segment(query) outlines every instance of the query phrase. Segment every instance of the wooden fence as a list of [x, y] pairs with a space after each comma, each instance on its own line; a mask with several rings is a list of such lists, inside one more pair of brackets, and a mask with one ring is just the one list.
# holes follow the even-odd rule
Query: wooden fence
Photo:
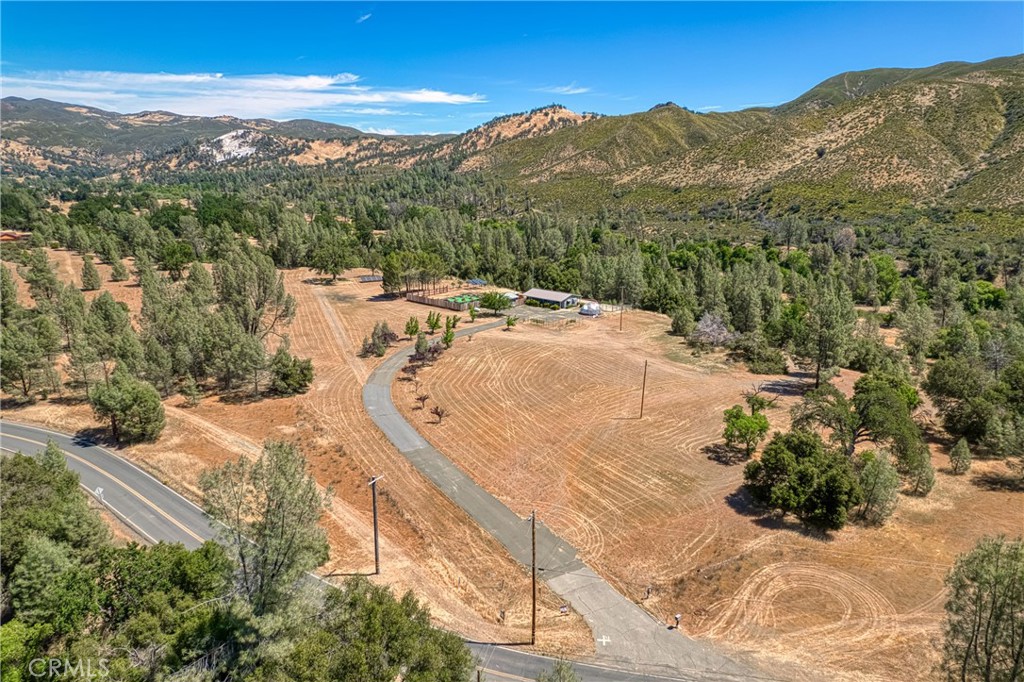
[[409, 301], [429, 305], [455, 311], [464, 311], [469, 308], [469, 304], [454, 302], [443, 299], [435, 298], [413, 293], [408, 293], [405, 298]]

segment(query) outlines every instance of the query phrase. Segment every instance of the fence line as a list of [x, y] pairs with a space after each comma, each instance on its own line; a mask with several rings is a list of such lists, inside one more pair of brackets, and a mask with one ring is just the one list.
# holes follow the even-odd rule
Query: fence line
[[408, 293], [405, 298], [412, 302], [424, 304], [456, 311], [464, 311], [468, 309], [469, 303], [460, 303], [430, 297], [413, 293]]

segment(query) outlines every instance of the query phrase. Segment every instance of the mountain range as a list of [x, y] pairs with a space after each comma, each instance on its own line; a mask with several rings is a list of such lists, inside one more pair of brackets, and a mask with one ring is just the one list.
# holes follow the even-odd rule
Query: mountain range
[[669, 208], [725, 202], [774, 213], [810, 209], [820, 212], [869, 213], [878, 205], [945, 204], [965, 209], [1024, 211], [1024, 54], [977, 63], [951, 62], [920, 69], [879, 69], [838, 74], [784, 105], [724, 113], [698, 113], [668, 102], [639, 113], [617, 116], [576, 113], [557, 105], [499, 118], [457, 136], [382, 136], [320, 121], [183, 116], [167, 112], [121, 114], [64, 103], [8, 97], [2, 100], [3, 133], [0, 152], [4, 173], [18, 177], [59, 171], [84, 172], [93, 177], [116, 173], [142, 178], [152, 171], [247, 167], [262, 164], [377, 166], [409, 167], [426, 161], [444, 160], [459, 170], [487, 173], [538, 199], [591, 209], [611, 200], [646, 208]]

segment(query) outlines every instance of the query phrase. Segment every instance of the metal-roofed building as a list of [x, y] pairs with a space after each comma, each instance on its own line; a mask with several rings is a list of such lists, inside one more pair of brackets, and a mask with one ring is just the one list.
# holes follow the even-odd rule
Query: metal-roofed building
[[532, 300], [544, 304], [551, 304], [556, 305], [560, 308], [567, 308], [578, 304], [579, 297], [576, 294], [533, 288], [526, 291], [523, 295], [524, 299], [528, 302]]

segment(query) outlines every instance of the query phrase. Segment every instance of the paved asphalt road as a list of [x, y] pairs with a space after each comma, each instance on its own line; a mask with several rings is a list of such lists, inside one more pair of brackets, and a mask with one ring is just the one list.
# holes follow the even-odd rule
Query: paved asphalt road
[[[537, 554], [538, 572], [548, 585], [586, 619], [593, 632], [596, 650], [595, 662], [640, 674], [652, 674], [671, 678], [689, 674], [692, 679], [750, 679], [758, 675], [751, 669], [723, 656], [711, 647], [668, 628], [618, 592], [582, 562], [572, 545], [538, 523]], [[480, 486], [423, 438], [395, 407], [391, 395], [392, 382], [412, 353], [412, 347], [396, 351], [372, 373], [363, 389], [364, 408], [384, 434], [413, 465], [496, 539], [522, 564], [529, 566], [531, 561], [529, 524]], [[455, 336], [473, 334], [502, 325], [502, 321], [460, 330]], [[573, 313], [558, 312], [533, 314], [537, 318], [557, 319]], [[613, 679], [629, 679], [620, 672]], [[588, 673], [585, 679], [603, 679]]]
[[[214, 531], [208, 519], [198, 507], [138, 467], [119, 456], [82, 438], [0, 419], [0, 451], [34, 454], [43, 450], [48, 439], [52, 439], [65, 453], [69, 468], [79, 474], [82, 487], [95, 497], [100, 498], [108, 509], [148, 541], [180, 542], [190, 548], [198, 547], [204, 539], [214, 538]], [[552, 659], [526, 653], [500, 645], [468, 642], [468, 646], [478, 658], [486, 679], [495, 682], [506, 680], [535, 680], [543, 670], [551, 670]], [[583, 664], [573, 664], [586, 682], [635, 682], [661, 680], [665, 677], [626, 673], [618, 670]], [[674, 674], [671, 679], [709, 679], [703, 676], [690, 677]]]
[[0, 448], [6, 451], [32, 453], [43, 450], [48, 439], [52, 439], [65, 453], [69, 468], [79, 474], [82, 486], [105, 504], [108, 509], [150, 542], [165, 541], [183, 543], [186, 547], [195, 548], [214, 535], [210, 522], [200, 508], [130, 462], [84, 439], [40, 428], [21, 425], [4, 420], [0, 424]]

